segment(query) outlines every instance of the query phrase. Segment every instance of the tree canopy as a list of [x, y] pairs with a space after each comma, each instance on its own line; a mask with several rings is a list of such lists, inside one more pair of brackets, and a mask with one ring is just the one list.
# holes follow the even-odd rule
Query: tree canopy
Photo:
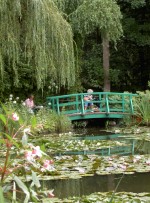
[[71, 26], [69, 24], [62, 16], [56, 6], [52, 0], [6, 0], [0, 0], [0, 37], [1, 41], [0, 48], [0, 69], [1, 73], [0, 76], [3, 81], [5, 78], [5, 69], [12, 69], [14, 78], [13, 81], [13, 85], [17, 87], [21, 81], [19, 75], [19, 67], [24, 68], [28, 73], [33, 75], [38, 89], [43, 87], [47, 78], [57, 82], [57, 86], [70, 86], [74, 83], [75, 79], [74, 50], [73, 52], [73, 39]]
[[99, 28], [101, 34], [107, 35], [110, 40], [115, 41], [121, 37], [123, 31], [121, 23], [120, 21], [122, 17], [119, 6], [117, 5], [116, 1], [112, 0], [93, 0], [95, 1], [88, 0], [84, 0], [82, 4], [71, 14], [71, 19], [73, 24], [73, 28], [83, 35], [92, 33], [95, 29]]

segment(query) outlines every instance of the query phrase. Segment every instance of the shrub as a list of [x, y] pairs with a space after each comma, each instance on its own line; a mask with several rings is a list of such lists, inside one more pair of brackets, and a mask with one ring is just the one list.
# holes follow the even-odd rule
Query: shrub
[[140, 95], [139, 96], [135, 98], [134, 103], [135, 114], [137, 117], [137, 118], [141, 119], [141, 122], [146, 125], [150, 125], [150, 91], [148, 90], [144, 91], [146, 92], [136, 92]]

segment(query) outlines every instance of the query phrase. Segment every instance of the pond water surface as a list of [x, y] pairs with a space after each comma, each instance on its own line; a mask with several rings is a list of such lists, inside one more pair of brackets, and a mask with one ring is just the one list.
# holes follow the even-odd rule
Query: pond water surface
[[[134, 192], [138, 193], [143, 192], [150, 192], [150, 173], [149, 172], [145, 173], [135, 173], [130, 175], [124, 174], [101, 175], [85, 176], [81, 177], [83, 178], [76, 179], [72, 179], [52, 180], [46, 180], [42, 183], [50, 188], [54, 189], [55, 196], [59, 198], [63, 198], [73, 196], [77, 196], [88, 195], [95, 192], [103, 192], [114, 191], [116, 188], [116, 192], [122, 192], [120, 191], [129, 192]], [[99, 128], [86, 128], [84, 129], [80, 129], [76, 130], [77, 137], [78, 136], [82, 136], [84, 137], [88, 135], [88, 136], [103, 135], [101, 136], [108, 135], [107, 139], [111, 139], [111, 135], [114, 133], [106, 132], [105, 129]]]
[[[80, 179], [72, 179], [58, 180], [44, 181], [44, 185], [54, 189], [55, 196], [59, 198], [66, 198], [70, 196], [77, 196], [88, 195], [95, 192], [103, 192], [114, 191], [117, 187], [117, 191], [115, 192], [123, 192], [121, 191], [128, 192], [133, 192], [137, 193], [142, 192], [150, 192], [150, 173], [134, 173], [136, 174], [128, 175], [109, 175], [99, 176], [97, 175], [88, 177], [84, 177]], [[117, 186], [117, 185], [120, 180], [121, 178], [121, 181], [118, 187]]]

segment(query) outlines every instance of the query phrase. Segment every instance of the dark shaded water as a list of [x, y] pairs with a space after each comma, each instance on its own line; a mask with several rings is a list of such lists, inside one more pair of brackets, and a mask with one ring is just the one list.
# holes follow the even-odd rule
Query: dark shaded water
[[60, 180], [44, 181], [44, 185], [45, 185], [49, 188], [54, 189], [54, 193], [56, 197], [61, 198], [63, 198], [71, 196], [77, 196], [88, 195], [95, 192], [106, 192], [115, 190], [115, 189], [121, 177], [122, 179], [118, 187], [116, 192], [122, 192], [120, 191], [131, 192], [137, 192], [135, 193], [144, 192], [150, 192], [150, 173], [134, 173], [136, 174], [128, 175], [109, 175], [99, 176], [97, 175], [88, 177], [84, 177], [80, 179], [72, 179]]

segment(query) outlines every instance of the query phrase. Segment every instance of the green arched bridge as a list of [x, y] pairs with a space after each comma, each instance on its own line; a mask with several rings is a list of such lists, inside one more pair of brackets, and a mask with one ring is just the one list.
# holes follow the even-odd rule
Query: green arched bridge
[[56, 96], [48, 97], [46, 98], [48, 106], [59, 114], [65, 114], [72, 120], [90, 119], [97, 118], [122, 118], [127, 115], [134, 115], [133, 98], [138, 94], [126, 93], [105, 92], [94, 92], [92, 93], [93, 97], [92, 104], [93, 102], [93, 107], [92, 111], [89, 109], [85, 110], [84, 105], [85, 104], [84, 97], [89, 94], [87, 93], [72, 94], [68, 95]]

